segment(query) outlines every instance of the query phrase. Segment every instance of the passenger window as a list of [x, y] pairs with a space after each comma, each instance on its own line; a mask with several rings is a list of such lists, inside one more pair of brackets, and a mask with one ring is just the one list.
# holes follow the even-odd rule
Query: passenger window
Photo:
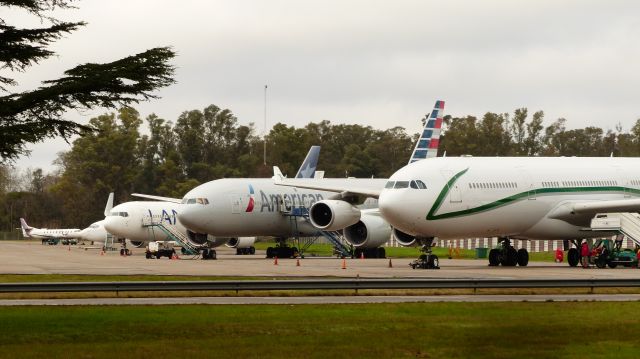
[[388, 189], [393, 188], [395, 183], [395, 181], [389, 181], [385, 184], [385, 188]]
[[409, 186], [409, 181], [397, 181], [395, 184], [394, 188], [397, 189], [401, 189], [410, 187]]

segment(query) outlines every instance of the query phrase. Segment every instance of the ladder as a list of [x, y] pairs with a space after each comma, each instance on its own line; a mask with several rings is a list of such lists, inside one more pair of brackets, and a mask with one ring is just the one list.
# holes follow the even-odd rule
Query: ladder
[[159, 220], [155, 220], [149, 216], [144, 216], [142, 222], [143, 227], [154, 228], [158, 228], [185, 250], [185, 254], [198, 254], [202, 248], [207, 247], [203, 245], [197, 245], [193, 243], [189, 240], [185, 234], [180, 231], [173, 225], [167, 225], [163, 223], [161, 219]]
[[320, 236], [322, 236], [329, 240], [334, 249], [334, 254], [344, 257], [352, 257], [354, 252], [352, 245], [348, 244], [340, 232], [336, 231], [323, 231], [321, 230], [317, 231], [315, 237], [311, 240], [306, 241], [303, 245], [301, 245], [298, 228], [298, 218], [302, 218], [309, 223], [309, 216], [308, 209], [303, 207], [295, 207], [288, 211], [283, 213], [291, 218], [291, 226], [294, 240], [298, 241], [300, 254], [304, 254], [304, 250], [308, 249], [311, 244]]
[[590, 229], [594, 231], [614, 231], [623, 234], [639, 246], [640, 244], [640, 214], [636, 213], [622, 212], [624, 213], [601, 213], [596, 215], [591, 221]]

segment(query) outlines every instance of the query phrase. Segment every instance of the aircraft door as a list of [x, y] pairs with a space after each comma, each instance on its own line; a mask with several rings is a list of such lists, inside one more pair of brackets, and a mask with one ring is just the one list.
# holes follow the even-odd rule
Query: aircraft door
[[239, 195], [234, 195], [236, 194], [232, 195], [229, 195], [231, 207], [231, 212], [234, 214], [239, 214], [241, 210], [242, 204], [242, 197]]
[[[450, 203], [461, 203], [462, 201], [460, 185], [460, 179], [459, 179], [450, 185], [448, 189], [449, 191], [449, 199]], [[445, 170], [441, 172], [444, 176], [448, 184], [448, 182], [454, 175], [452, 171], [448, 170]]]
[[519, 184], [522, 185], [522, 190], [527, 192], [527, 196], [528, 200], [536, 200], [537, 192], [536, 194], [535, 182], [534, 182], [529, 179], [533, 178], [523, 169], [519, 167], [518, 171], [520, 175], [520, 179]]

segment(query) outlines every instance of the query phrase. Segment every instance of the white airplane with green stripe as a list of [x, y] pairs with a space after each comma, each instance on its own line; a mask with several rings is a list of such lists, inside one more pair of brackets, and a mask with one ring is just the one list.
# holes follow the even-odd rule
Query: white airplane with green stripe
[[[528, 265], [528, 253], [523, 249], [517, 251], [510, 245], [510, 239], [544, 240], [553, 239], [570, 239], [577, 246], [583, 238], [608, 236], [615, 232], [587, 232], [591, 220], [597, 213], [616, 212], [635, 212], [640, 210], [640, 159], [630, 158], [528, 157], [462, 157], [430, 158], [409, 164], [392, 175], [383, 189], [376, 190], [342, 187], [325, 188], [319, 183], [294, 184], [299, 188], [311, 188], [339, 192], [345, 200], [359, 194], [378, 197], [380, 214], [394, 228], [393, 235], [403, 245], [422, 244], [425, 248], [428, 258], [434, 257], [429, 249], [435, 237], [442, 239], [482, 237], [499, 237], [503, 239], [503, 248], [490, 251], [490, 265]], [[569, 264], [576, 265], [580, 258], [575, 247], [569, 252]], [[339, 209], [328, 200], [313, 205]], [[340, 218], [343, 214], [338, 210], [324, 214], [328, 217]], [[291, 180], [280, 184], [293, 185]], [[437, 267], [437, 259], [431, 266]]]

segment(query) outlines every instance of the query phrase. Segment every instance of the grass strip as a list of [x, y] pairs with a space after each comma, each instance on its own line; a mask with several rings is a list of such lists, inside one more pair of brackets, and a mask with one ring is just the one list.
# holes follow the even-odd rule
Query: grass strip
[[[225, 306], [190, 305], [186, 306], [24, 307], [0, 308], [0, 339], [3, 343], [0, 358], [84, 358], [111, 358], [118, 357], [141, 358], [213, 357], [254, 358], [521, 358], [525, 357], [546, 358], [636, 358], [640, 345], [636, 337], [640, 327], [640, 302], [615, 303], [600, 302], [562, 303], [543, 303], [425, 303], [334, 305], [259, 305]], [[615, 332], [580, 329], [580, 323], [609, 323], [615, 318]]]

